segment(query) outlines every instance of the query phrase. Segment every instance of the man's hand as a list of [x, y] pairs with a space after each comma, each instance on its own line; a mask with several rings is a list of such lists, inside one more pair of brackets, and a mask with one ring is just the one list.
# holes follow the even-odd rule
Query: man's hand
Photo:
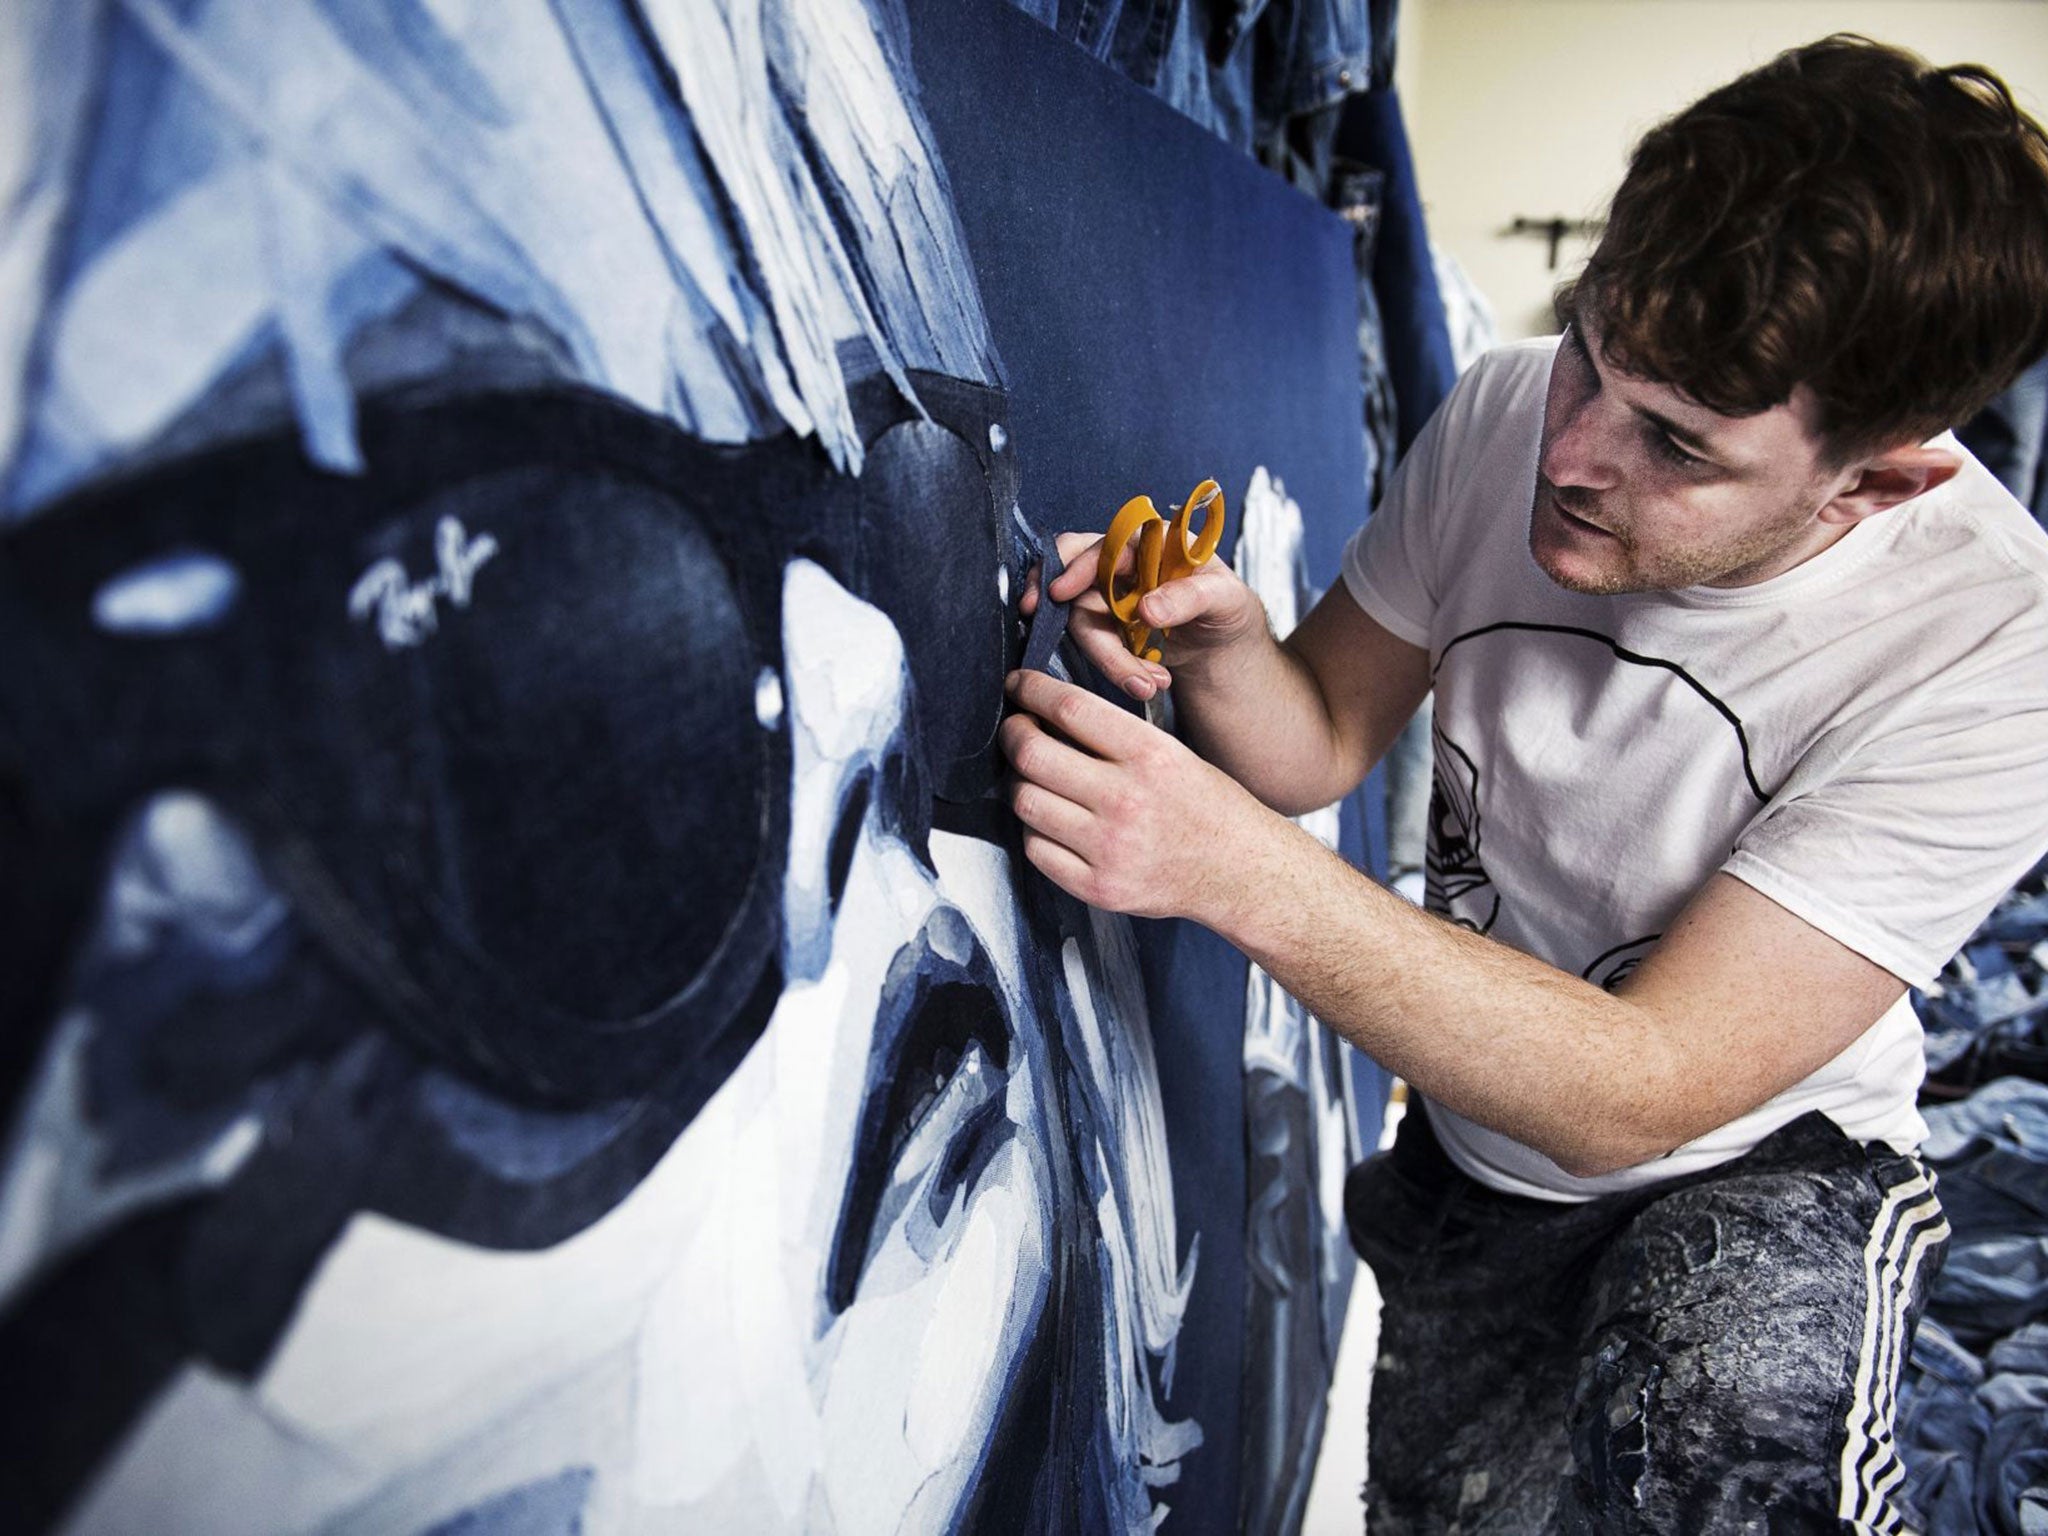
[[1548, 1155], [1571, 1174], [1596, 1175], [1651, 1159], [1730, 1121], [1806, 1077], [1852, 1044], [1903, 991], [1903, 983], [1730, 875], [1714, 875], [1615, 994], [1419, 910], [1379, 887], [1165, 733], [1095, 695], [1037, 672], [1018, 672], [1006, 686], [1019, 711], [1004, 721], [999, 738], [1016, 771], [1010, 794], [1033, 866], [1087, 904], [1137, 915], [1192, 917], [1240, 948], [1323, 1021], [1438, 1102]]
[[[1262, 603], [1225, 560], [1215, 557], [1189, 575], [1165, 583], [1140, 601], [1139, 615], [1156, 630], [1171, 628], [1172, 634], [1161, 643], [1162, 659], [1179, 666], [1202, 655], [1223, 650], [1247, 636], [1263, 636], [1268, 623]], [[1122, 630], [1096, 585], [1102, 535], [1066, 532], [1057, 538], [1065, 568], [1050, 588], [1054, 601], [1074, 603], [1069, 629], [1086, 656], [1113, 684], [1140, 701], [1150, 699], [1173, 683], [1169, 667], [1133, 656], [1124, 645]], [[1038, 607], [1040, 569], [1033, 568], [1020, 601], [1020, 611], [1028, 618]], [[1131, 576], [1136, 540], [1120, 554], [1119, 577]]]
[[1187, 916], [1216, 928], [1226, 927], [1238, 888], [1232, 873], [1265, 826], [1287, 826], [1235, 782], [1152, 725], [1083, 689], [1040, 672], [1012, 672], [1006, 690], [1019, 711], [1003, 721], [998, 738], [1015, 771], [1008, 798], [1025, 829], [1024, 852], [1035, 867], [1071, 894], [1091, 906], [1143, 916]]

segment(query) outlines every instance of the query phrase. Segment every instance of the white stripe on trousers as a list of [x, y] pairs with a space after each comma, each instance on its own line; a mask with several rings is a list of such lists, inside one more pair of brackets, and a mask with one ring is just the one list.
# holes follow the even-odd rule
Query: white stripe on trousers
[[1863, 1332], [1846, 1424], [1847, 1436], [1841, 1459], [1841, 1500], [1838, 1513], [1859, 1534], [1894, 1533], [1904, 1530], [1904, 1513], [1888, 1495], [1904, 1477], [1893, 1439], [1896, 1384], [1901, 1369], [1906, 1317], [1918, 1271], [1928, 1251], [1950, 1231], [1934, 1195], [1932, 1175], [1923, 1171], [1885, 1193], [1864, 1252], [1866, 1303]]

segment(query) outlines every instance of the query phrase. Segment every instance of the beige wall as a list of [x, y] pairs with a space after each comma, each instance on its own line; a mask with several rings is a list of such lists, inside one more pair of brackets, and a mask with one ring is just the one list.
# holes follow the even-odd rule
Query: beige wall
[[1548, 330], [1549, 293], [1585, 255], [1585, 243], [1567, 239], [1555, 274], [1545, 269], [1545, 241], [1501, 234], [1513, 218], [1598, 215], [1624, 169], [1628, 147], [1642, 130], [1705, 91], [1782, 49], [1839, 30], [1853, 30], [1917, 50], [1939, 63], [1981, 62], [2002, 73], [2026, 109], [2048, 116], [2048, 0], [1403, 0], [1398, 73], [1433, 238], [1453, 253], [1495, 305], [1507, 339]]

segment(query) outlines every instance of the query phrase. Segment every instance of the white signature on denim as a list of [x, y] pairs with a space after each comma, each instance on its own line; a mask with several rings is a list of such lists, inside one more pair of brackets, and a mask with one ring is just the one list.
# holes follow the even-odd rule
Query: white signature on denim
[[352, 619], [365, 622], [374, 614], [377, 631], [386, 649], [395, 650], [421, 645], [438, 627], [438, 602], [444, 597], [455, 608], [469, 607], [476, 572], [499, 551], [498, 540], [488, 532], [470, 536], [459, 519], [451, 515], [440, 518], [435, 531], [436, 573], [417, 582], [410, 581], [401, 561], [387, 557], [372, 564], [353, 585], [347, 605]]

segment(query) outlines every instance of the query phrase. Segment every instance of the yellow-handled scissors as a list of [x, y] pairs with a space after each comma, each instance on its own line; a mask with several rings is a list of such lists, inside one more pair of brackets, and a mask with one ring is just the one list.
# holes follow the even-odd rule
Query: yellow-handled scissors
[[[1098, 554], [1097, 586], [1123, 630], [1125, 644], [1132, 654], [1156, 663], [1162, 652], [1150, 646], [1152, 630], [1137, 614], [1141, 599], [1165, 582], [1189, 575], [1214, 555], [1224, 531], [1227, 509], [1218, 483], [1211, 479], [1202, 481], [1175, 511], [1170, 525], [1147, 496], [1135, 496], [1124, 504], [1112, 521]], [[1137, 538], [1134, 562], [1137, 583], [1119, 595], [1115, 577], [1124, 551]], [[1202, 513], [1202, 525], [1192, 544], [1188, 537], [1191, 519]], [[1162, 640], [1170, 632], [1160, 630]]]

